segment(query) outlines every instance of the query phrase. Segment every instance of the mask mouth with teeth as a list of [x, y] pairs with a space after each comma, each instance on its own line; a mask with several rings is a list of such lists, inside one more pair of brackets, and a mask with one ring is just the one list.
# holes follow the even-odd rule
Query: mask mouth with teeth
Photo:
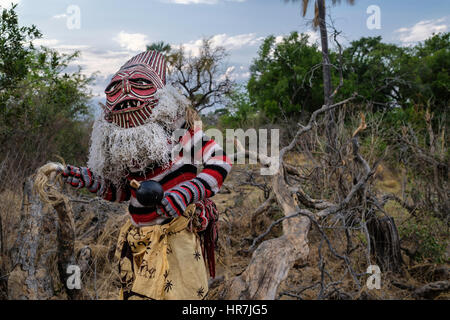
[[106, 98], [106, 105], [102, 105], [105, 115], [105, 120], [115, 124], [123, 128], [133, 128], [144, 124], [150, 119], [154, 108], [159, 103], [155, 96], [156, 92], [164, 87], [166, 82], [165, 73], [166, 63], [164, 57], [161, 53], [154, 51], [148, 51], [138, 55], [127, 62], [113, 77], [105, 90]]
[[89, 154], [88, 167], [96, 174], [117, 185], [128, 171], [141, 171], [150, 166], [168, 166], [171, 160], [171, 152], [175, 142], [171, 132], [181, 127], [185, 123], [189, 101], [174, 87], [166, 82], [166, 65], [164, 56], [160, 53], [155, 51], [145, 51], [128, 60], [112, 78], [105, 91], [106, 97], [106, 104], [102, 105], [103, 112], [94, 123]]

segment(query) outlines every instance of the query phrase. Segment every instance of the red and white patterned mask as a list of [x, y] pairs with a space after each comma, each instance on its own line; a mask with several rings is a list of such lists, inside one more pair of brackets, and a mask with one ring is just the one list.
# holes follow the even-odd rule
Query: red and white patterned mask
[[166, 81], [166, 62], [164, 57], [160, 52], [154, 51], [146, 51], [137, 55], [125, 63], [117, 73], [112, 78], [105, 91], [106, 97], [106, 105], [103, 106], [105, 114], [105, 120], [113, 123], [123, 128], [131, 128], [139, 126], [147, 122], [151, 116], [153, 108], [157, 105], [158, 101], [155, 97], [156, 90], [164, 88]]

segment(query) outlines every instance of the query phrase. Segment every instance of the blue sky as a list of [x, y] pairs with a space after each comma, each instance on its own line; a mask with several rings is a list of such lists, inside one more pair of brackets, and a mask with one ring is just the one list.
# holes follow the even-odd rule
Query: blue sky
[[[318, 39], [318, 34], [311, 29], [307, 21], [314, 15], [312, 6], [304, 19], [300, 13], [300, 3], [286, 3], [282, 0], [130, 0], [126, 1], [112, 0], [0, 0], [0, 6], [8, 6], [11, 1], [17, 3], [21, 25], [35, 24], [42, 32], [45, 37], [36, 44], [48, 46], [64, 52], [81, 51], [81, 57], [76, 63], [81, 66], [87, 75], [97, 71], [96, 81], [92, 88], [98, 99], [103, 98], [102, 91], [112, 74], [129, 58], [145, 49], [146, 44], [162, 40], [176, 46], [183, 44], [193, 55], [203, 37], [213, 37], [214, 44], [223, 45], [230, 53], [225, 69], [238, 81], [245, 81], [249, 75], [248, 68], [256, 54], [262, 39], [269, 35], [280, 37], [294, 31], [309, 33], [313, 42]], [[374, 36], [381, 35], [386, 42], [408, 45], [424, 40], [434, 32], [450, 31], [450, 1], [442, 0], [356, 0], [354, 6], [350, 6], [343, 0], [340, 5], [329, 7], [328, 13], [333, 17], [337, 29], [343, 31], [341, 40], [344, 44], [364, 36]], [[371, 4], [380, 7], [380, 29], [368, 29], [366, 22], [370, 15], [366, 11]]]

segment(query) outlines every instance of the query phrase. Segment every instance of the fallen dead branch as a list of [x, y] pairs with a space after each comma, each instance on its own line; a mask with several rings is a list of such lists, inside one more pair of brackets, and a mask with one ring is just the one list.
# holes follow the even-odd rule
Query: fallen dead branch
[[[348, 168], [353, 177], [353, 182], [339, 201], [331, 201], [327, 199], [315, 199], [304, 190], [300, 179], [288, 179], [289, 174], [299, 177], [299, 169], [284, 162], [284, 156], [296, 147], [300, 138], [317, 126], [317, 118], [320, 114], [345, 105], [357, 96], [356, 95], [329, 106], [324, 106], [313, 113], [306, 126], [299, 125], [300, 127], [289, 144], [280, 150], [279, 157], [279, 170], [273, 175], [270, 186], [276, 202], [283, 212], [284, 216], [274, 221], [260, 234], [254, 237], [248, 249], [241, 251], [253, 253], [246, 269], [239, 275], [228, 280], [220, 298], [231, 299], [275, 299], [279, 285], [284, 280], [295, 261], [306, 261], [309, 253], [308, 236], [311, 224], [317, 229], [321, 238], [318, 250], [321, 279], [316, 286], [305, 286], [311, 288], [319, 286], [318, 299], [334, 297], [348, 299], [360, 295], [345, 293], [340, 287], [343, 283], [342, 279], [333, 279], [326, 267], [323, 244], [325, 244], [331, 255], [341, 261], [346, 271], [342, 276], [348, 274], [353, 281], [356, 290], [362, 290], [361, 278], [365, 273], [359, 273], [353, 267], [349, 256], [359, 245], [353, 245], [350, 230], [358, 230], [365, 235], [367, 264], [371, 264], [371, 255], [376, 254], [377, 258], [384, 259], [386, 255], [394, 260], [378, 260], [382, 261], [392, 261], [382, 266], [387, 270], [397, 270], [402, 265], [398, 237], [390, 238], [383, 248], [376, 243], [380, 238], [373, 235], [383, 235], [386, 230], [373, 227], [377, 225], [375, 211], [383, 209], [370, 202], [372, 195], [368, 192], [371, 179], [375, 174], [379, 160], [371, 166], [360, 153], [358, 137], [367, 127], [365, 115], [361, 113], [360, 123], [349, 139], [351, 150], [346, 154], [353, 158], [354, 167]], [[330, 221], [334, 224], [341, 223], [347, 242], [346, 250], [342, 253], [335, 247], [325, 232], [326, 228], [337, 228], [329, 225]], [[236, 139], [237, 153], [233, 157], [243, 154], [252, 159], [258, 159], [261, 165], [270, 166], [274, 160], [244, 149]], [[283, 236], [258, 243], [269, 234], [272, 229], [282, 223]], [[340, 156], [340, 160], [327, 161], [329, 163], [344, 163], [347, 167], [350, 162], [343, 159], [344, 150], [337, 150], [327, 156]], [[267, 199], [252, 215], [264, 212], [272, 202]], [[392, 235], [398, 234], [392, 220], [390, 231]], [[339, 179], [343, 180], [342, 175], [344, 171], [337, 169], [334, 174], [341, 174]], [[287, 295], [300, 298], [299, 294], [291, 291]], [[372, 222], [372, 229], [367, 227], [368, 220]], [[294, 181], [294, 186], [289, 185], [289, 181]], [[351, 226], [356, 223], [356, 227]]]
[[[271, 185], [277, 201], [285, 216], [282, 220], [283, 236], [262, 242], [253, 253], [249, 264], [242, 274], [231, 279], [224, 290], [222, 297], [226, 299], [275, 299], [276, 294], [279, 284], [284, 280], [295, 261], [308, 259], [309, 250], [307, 237], [310, 226], [310, 219], [303, 216], [297, 216], [299, 209], [286, 181], [283, 165], [280, 165], [277, 173], [273, 176]], [[288, 146], [284, 147], [280, 152], [279, 157], [280, 164], [283, 164], [283, 159], [286, 153], [294, 148], [299, 138], [315, 126], [317, 117], [321, 114], [343, 105], [354, 99], [356, 95], [345, 100], [329, 106], [324, 105], [312, 114], [306, 126], [301, 126]], [[260, 155], [244, 150], [241, 144], [236, 140], [237, 155], [242, 153], [254, 159], [259, 159], [261, 164], [270, 165], [273, 161]], [[256, 243], [258, 238], [253, 241], [253, 247]]]

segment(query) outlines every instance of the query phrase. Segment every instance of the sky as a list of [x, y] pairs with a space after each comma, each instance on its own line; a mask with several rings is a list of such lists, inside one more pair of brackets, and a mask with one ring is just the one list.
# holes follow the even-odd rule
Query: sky
[[[300, 8], [301, 2], [292, 3], [280, 0], [79, 0], [0, 0], [0, 6], [9, 8], [11, 1], [18, 4], [19, 24], [28, 26], [32, 24], [36, 25], [44, 35], [42, 39], [35, 41], [35, 45], [44, 45], [68, 54], [78, 49], [82, 54], [75, 64], [80, 66], [86, 75], [97, 74], [91, 89], [97, 102], [104, 99], [103, 91], [113, 74], [130, 58], [145, 49], [146, 45], [154, 42], [163, 41], [175, 47], [182, 45], [191, 53], [195, 55], [203, 37], [211, 37], [214, 45], [223, 45], [230, 54], [226, 61], [224, 70], [236, 81], [245, 82], [249, 76], [249, 67], [265, 37], [273, 35], [279, 39], [293, 31], [303, 32], [309, 34], [311, 43], [319, 40], [318, 33], [311, 29], [310, 21], [313, 16], [313, 6], [309, 8], [306, 17], [302, 17]], [[450, 0], [355, 0], [355, 5], [351, 6], [343, 0], [340, 5], [332, 6], [328, 0], [327, 14], [332, 17], [336, 29], [342, 31], [340, 42], [345, 44], [364, 36], [381, 36], [385, 42], [408, 46], [424, 40], [434, 33], [450, 31]]]

